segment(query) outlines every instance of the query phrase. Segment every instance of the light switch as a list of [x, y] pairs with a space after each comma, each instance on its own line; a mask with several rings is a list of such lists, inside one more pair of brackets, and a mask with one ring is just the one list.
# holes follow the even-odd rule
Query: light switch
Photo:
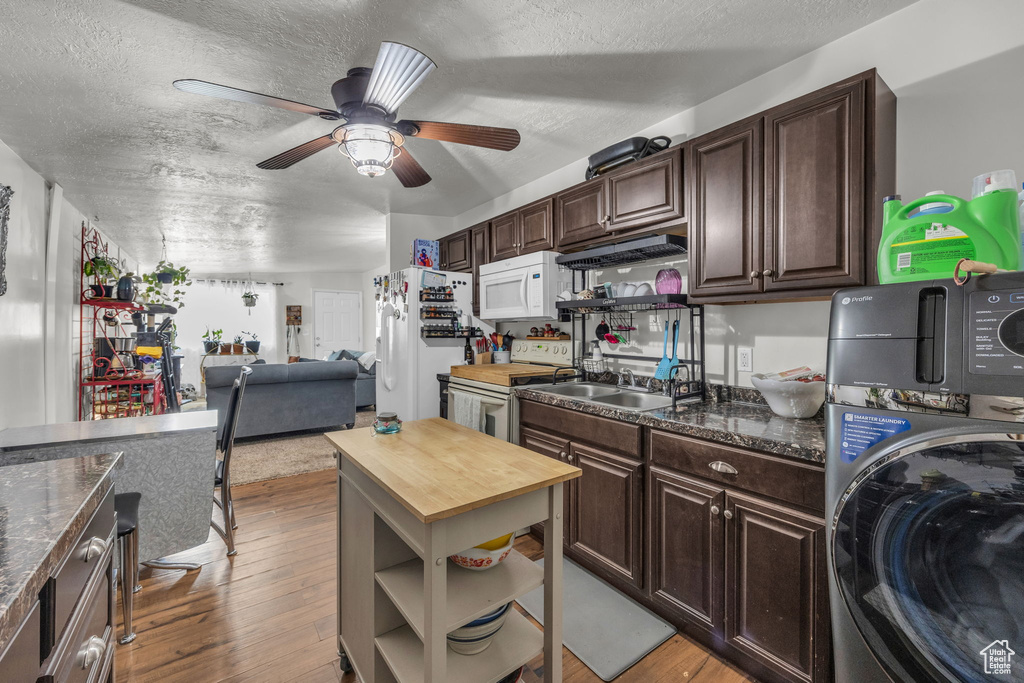
[[746, 347], [737, 347], [737, 367], [738, 371], [747, 372], [752, 372], [752, 348]]

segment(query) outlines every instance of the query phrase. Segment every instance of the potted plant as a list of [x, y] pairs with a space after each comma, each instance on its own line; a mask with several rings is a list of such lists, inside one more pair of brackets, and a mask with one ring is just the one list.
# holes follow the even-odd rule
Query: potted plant
[[204, 341], [204, 351], [208, 354], [217, 351], [220, 345], [223, 330], [219, 329], [211, 331], [208, 326], [202, 338]]
[[258, 294], [250, 290], [246, 290], [242, 295], [242, 301], [246, 307], [255, 307], [259, 296]]
[[232, 354], [236, 355], [240, 355], [244, 352], [243, 339], [242, 335], [236, 335], [233, 342], [232, 349]]
[[83, 273], [88, 277], [95, 278], [96, 283], [90, 286], [95, 297], [106, 298], [114, 298], [114, 288], [112, 284], [108, 284], [116, 281], [120, 275], [120, 269], [115, 259], [102, 255], [97, 255], [86, 261], [83, 265]]
[[185, 287], [191, 286], [192, 282], [189, 278], [190, 269], [186, 267], [175, 267], [174, 264], [162, 259], [151, 272], [142, 275], [142, 280], [146, 286], [143, 293], [148, 303], [172, 305], [179, 309], [184, 306], [183, 299], [185, 292]]
[[260, 347], [261, 342], [259, 341], [256, 333], [248, 332], [243, 331], [243, 334], [251, 338], [245, 342], [246, 348], [254, 354], [258, 354]]

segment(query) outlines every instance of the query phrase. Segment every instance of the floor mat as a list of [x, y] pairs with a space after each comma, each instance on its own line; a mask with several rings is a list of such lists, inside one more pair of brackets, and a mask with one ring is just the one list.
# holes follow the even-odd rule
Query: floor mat
[[[563, 573], [563, 645], [604, 681], [611, 681], [675, 634], [676, 629], [656, 615], [566, 558]], [[543, 623], [544, 595], [542, 586], [517, 600], [537, 620]], [[536, 563], [543, 566], [543, 558]]]

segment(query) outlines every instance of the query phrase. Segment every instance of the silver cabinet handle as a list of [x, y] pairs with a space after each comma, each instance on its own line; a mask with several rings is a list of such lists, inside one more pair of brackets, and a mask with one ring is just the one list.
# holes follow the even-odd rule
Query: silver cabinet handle
[[710, 509], [711, 513], [716, 516], [720, 513], [720, 507], [716, 505], [712, 505]]
[[715, 471], [720, 473], [731, 474], [738, 474], [738, 470], [727, 462], [721, 461], [716, 461], [709, 463], [709, 467]]
[[773, 274], [773, 270], [769, 268], [770, 269], [765, 269], [762, 274], [766, 277], [771, 277]]
[[100, 556], [107, 550], [108, 546], [107, 542], [98, 537], [92, 537], [88, 542], [84, 555], [84, 562], [87, 563]]
[[567, 454], [566, 451], [562, 451], [558, 454], [561, 459], [565, 459], [567, 458]]
[[728, 509], [724, 511], [723, 516], [727, 519], [732, 519], [734, 515], [732, 511]]
[[104, 653], [106, 649], [106, 645], [103, 638], [96, 636], [92, 636], [84, 643], [82, 648], [78, 654], [78, 660], [83, 670], [91, 668], [100, 658]]
[[750, 276], [753, 279], [757, 279], [761, 277], [761, 272], [754, 270], [756, 271], [751, 271]]

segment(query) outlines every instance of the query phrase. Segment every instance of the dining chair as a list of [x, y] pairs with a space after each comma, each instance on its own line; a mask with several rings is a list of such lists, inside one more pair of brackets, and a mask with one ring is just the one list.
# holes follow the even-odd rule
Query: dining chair
[[[216, 464], [213, 503], [220, 508], [223, 519], [223, 526], [219, 525], [215, 519], [211, 519], [211, 526], [225, 541], [227, 548], [227, 555], [232, 556], [236, 554], [233, 531], [237, 528], [231, 495], [230, 472], [230, 464], [235, 432], [240, 412], [246, 381], [252, 370], [249, 366], [242, 366], [239, 378], [234, 380], [227, 406], [227, 413], [218, 445], [222, 457]], [[217, 488], [220, 492], [220, 498], [217, 497]]]

